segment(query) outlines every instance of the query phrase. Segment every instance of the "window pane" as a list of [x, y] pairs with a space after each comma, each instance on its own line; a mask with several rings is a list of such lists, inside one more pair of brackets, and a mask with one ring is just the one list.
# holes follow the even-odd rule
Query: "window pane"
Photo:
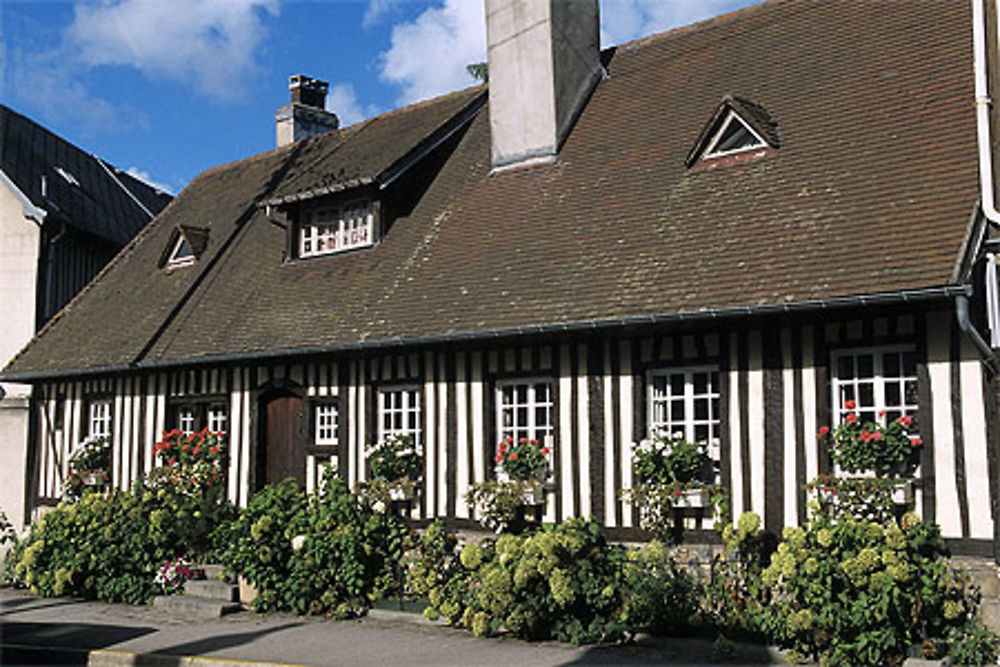
[[885, 387], [886, 401], [887, 406], [899, 406], [901, 397], [899, 384], [896, 382], [890, 382], [892, 383], [887, 383]]
[[694, 394], [705, 394], [708, 390], [708, 373], [693, 373]]
[[708, 399], [696, 399], [694, 403], [694, 417], [698, 420], [707, 420], [709, 417], [709, 403]]
[[863, 354], [857, 356], [858, 374], [858, 378], [872, 378], [874, 375], [874, 362], [873, 355], [869, 354]]
[[837, 370], [838, 374], [838, 378], [842, 380], [854, 378], [854, 372], [853, 357], [847, 356], [841, 356], [838, 360], [838, 366]]
[[900, 373], [900, 353], [887, 353], [883, 359], [883, 375], [888, 378], [891, 377], [899, 377]]

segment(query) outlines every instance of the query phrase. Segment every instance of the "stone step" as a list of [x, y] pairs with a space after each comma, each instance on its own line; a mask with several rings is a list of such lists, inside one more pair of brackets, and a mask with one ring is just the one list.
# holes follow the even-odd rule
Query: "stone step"
[[167, 612], [176, 617], [197, 620], [204, 620], [218, 618], [224, 615], [237, 612], [242, 610], [242, 605], [236, 602], [228, 602], [203, 598], [180, 595], [176, 596], [157, 596], [154, 601], [154, 606]]
[[216, 579], [209, 578], [204, 580], [190, 580], [185, 583], [184, 596], [216, 600], [224, 602], [235, 602], [239, 601], [239, 587]]
[[981, 604], [979, 612], [979, 620], [987, 627], [996, 632], [1000, 632], [1000, 600], [992, 599], [984, 599]]

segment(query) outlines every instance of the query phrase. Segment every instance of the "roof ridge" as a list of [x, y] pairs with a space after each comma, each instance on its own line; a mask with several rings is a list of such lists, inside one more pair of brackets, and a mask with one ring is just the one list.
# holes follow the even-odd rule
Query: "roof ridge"
[[470, 92], [475, 89], [485, 89], [487, 84], [482, 83], [469, 86], [437, 95], [433, 97], [411, 103], [401, 107], [394, 108], [367, 119], [362, 120], [340, 129], [347, 130], [366, 123], [381, 120], [395, 115], [412, 111], [416, 109], [428, 106], [445, 101], [446, 99], [456, 97]]
[[651, 43], [689, 33], [700, 31], [730, 22], [767, 9], [772, 9], [774, 5], [790, 3], [795, 0], [763, 0], [755, 4], [744, 7], [688, 24], [668, 29], [664, 31], [641, 37], [607, 48], [613, 48], [619, 51], [628, 51], [646, 46]]

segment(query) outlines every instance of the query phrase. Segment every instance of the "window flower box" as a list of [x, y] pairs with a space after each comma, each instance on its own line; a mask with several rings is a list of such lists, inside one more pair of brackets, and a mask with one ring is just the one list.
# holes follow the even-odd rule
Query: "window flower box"
[[416, 482], [409, 480], [398, 480], [391, 483], [388, 488], [389, 498], [392, 502], [411, 502], [416, 498], [418, 489]]
[[711, 496], [708, 488], [694, 488], [690, 489], [679, 490], [675, 494], [672, 500], [672, 504], [675, 509], [702, 509], [711, 506]]
[[901, 479], [896, 481], [892, 489], [891, 494], [892, 501], [895, 505], [902, 506], [910, 506], [914, 501], [914, 484], [912, 479]]
[[103, 470], [91, 470], [81, 475], [81, 481], [84, 486], [100, 487], [106, 485], [108, 478], [108, 473]]
[[528, 480], [521, 483], [520, 499], [522, 504], [532, 506], [545, 504], [545, 490], [541, 481], [537, 480]]

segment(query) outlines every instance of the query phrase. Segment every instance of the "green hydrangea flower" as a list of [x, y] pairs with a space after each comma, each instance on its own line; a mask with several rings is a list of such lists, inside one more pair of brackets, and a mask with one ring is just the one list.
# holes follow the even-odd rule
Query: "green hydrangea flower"
[[468, 543], [463, 549], [460, 555], [460, 560], [463, 566], [469, 570], [477, 570], [482, 561], [482, 551], [479, 546], [473, 543]]
[[833, 535], [831, 531], [825, 528], [818, 530], [816, 537], [818, 544], [824, 548], [828, 548], [832, 545], [833, 541]]

